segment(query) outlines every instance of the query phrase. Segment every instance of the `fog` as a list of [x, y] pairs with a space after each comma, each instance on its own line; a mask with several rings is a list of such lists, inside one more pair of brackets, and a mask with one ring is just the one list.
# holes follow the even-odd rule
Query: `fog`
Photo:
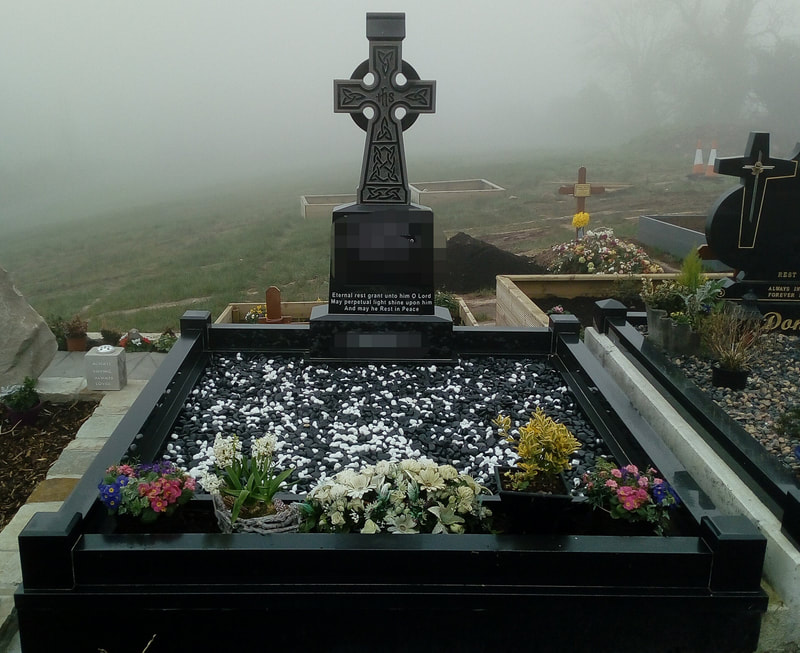
[[[102, 0], [38, 0], [6, 2], [0, 8], [0, 226], [36, 219], [52, 219], [240, 179], [301, 174], [308, 169], [352, 169], [355, 186], [363, 147], [363, 134], [346, 115], [333, 114], [333, 78], [347, 78], [368, 53], [364, 19], [367, 11], [405, 11], [406, 35], [402, 53], [424, 79], [437, 80], [437, 113], [422, 116], [405, 135], [408, 156], [573, 146], [591, 147], [616, 142], [671, 117], [646, 106], [632, 122], [618, 104], [631, 92], [632, 66], [639, 56], [625, 50], [625, 34], [660, 36], [661, 23], [679, 19], [661, 12], [666, 5], [693, 8], [696, 2], [553, 0], [404, 0], [298, 0], [294, 2], [255, 0], [140, 0], [131, 3]], [[777, 40], [760, 32], [779, 29], [782, 42], [790, 42], [800, 3], [784, 0], [761, 4], [763, 17], [749, 16], [749, 31], [767, 52]], [[650, 89], [658, 107], [671, 107], [664, 87]], [[768, 19], [776, 4], [782, 15], [778, 29]], [[749, 103], [763, 114], [763, 103], [758, 97]], [[638, 21], [633, 29], [624, 25], [627, 15]], [[309, 188], [308, 193], [341, 190]], [[710, 2], [724, 10], [725, 1]]]

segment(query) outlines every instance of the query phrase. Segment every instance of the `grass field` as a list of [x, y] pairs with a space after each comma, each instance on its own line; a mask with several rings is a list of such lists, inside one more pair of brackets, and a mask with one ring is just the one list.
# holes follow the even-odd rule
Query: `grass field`
[[[168, 202], [132, 207], [30, 230], [19, 229], [0, 240], [0, 265], [9, 271], [19, 290], [41, 315], [69, 317], [77, 312], [90, 320], [90, 331], [103, 327], [157, 331], [176, 325], [186, 309], [208, 309], [215, 318], [230, 301], [263, 301], [265, 288], [276, 284], [288, 301], [327, 298], [331, 222], [299, 218], [299, 195], [349, 191], [357, 182], [358, 170], [349, 175], [316, 173], [296, 182], [279, 184], [268, 180], [213, 190]], [[715, 182], [693, 182], [686, 179], [694, 152], [690, 149], [670, 158], [635, 155], [624, 149], [579, 156], [552, 152], [413, 162], [408, 162], [412, 180], [487, 178], [508, 190], [491, 201], [455, 201], [436, 210], [436, 224], [448, 237], [461, 230], [514, 252], [530, 254], [572, 237], [570, 222], [576, 200], [558, 193], [559, 184], [575, 182], [579, 165], [587, 165], [589, 182], [631, 184], [624, 190], [588, 198], [587, 205], [594, 226], [609, 226], [621, 237], [635, 236], [637, 216], [648, 213], [707, 212], [716, 197], [737, 180], [725, 177]]]

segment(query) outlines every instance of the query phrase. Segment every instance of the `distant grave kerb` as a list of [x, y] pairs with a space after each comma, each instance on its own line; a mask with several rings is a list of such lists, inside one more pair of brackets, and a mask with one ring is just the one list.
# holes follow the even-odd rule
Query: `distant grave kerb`
[[[334, 80], [334, 112], [349, 113], [356, 123], [367, 132], [358, 196], [359, 204], [410, 204], [410, 197], [403, 145], [402, 132], [413, 124], [419, 113], [433, 113], [435, 109], [435, 81], [422, 81], [414, 69], [402, 59], [402, 41], [405, 37], [405, 13], [368, 13], [366, 19], [366, 31], [369, 42], [369, 58], [355, 69], [350, 80]], [[372, 77], [371, 83], [365, 83], [364, 79], [369, 73]], [[371, 116], [364, 115], [367, 108], [371, 109]], [[400, 75], [405, 76], [405, 83], [401, 83]], [[400, 115], [401, 108], [406, 114]]]

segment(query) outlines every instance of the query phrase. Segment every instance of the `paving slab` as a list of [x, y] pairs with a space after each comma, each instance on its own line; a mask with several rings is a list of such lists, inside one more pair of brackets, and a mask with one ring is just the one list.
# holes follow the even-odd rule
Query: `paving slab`
[[64, 450], [59, 458], [52, 466], [47, 473], [46, 479], [61, 478], [73, 478], [80, 479], [88, 469], [95, 458], [97, 453], [96, 451], [70, 451]]
[[79, 451], [96, 453], [99, 452], [108, 440], [108, 436], [103, 437], [83, 437], [74, 439], [67, 445], [63, 451]]
[[93, 413], [93, 418], [108, 415], [125, 415], [138, 396], [147, 383], [147, 380], [137, 379], [133, 380], [129, 380], [124, 389], [117, 391], [107, 391]]
[[71, 403], [75, 401], [88, 401], [99, 402], [103, 396], [103, 392], [92, 391], [88, 390], [85, 378], [63, 377], [40, 377], [36, 389], [42, 400], [51, 403]]
[[68, 478], [53, 478], [41, 481], [28, 498], [27, 503], [35, 503], [57, 501], [64, 501], [78, 483], [80, 479]]
[[121, 414], [111, 414], [99, 415], [93, 414], [93, 416], [82, 424], [76, 435], [76, 439], [91, 438], [108, 438], [122, 419], [125, 413]]
[[162, 362], [166, 354], [160, 353], [148, 353], [139, 355], [133, 354], [128, 354], [129, 358], [127, 361], [127, 376], [128, 380], [149, 380]]

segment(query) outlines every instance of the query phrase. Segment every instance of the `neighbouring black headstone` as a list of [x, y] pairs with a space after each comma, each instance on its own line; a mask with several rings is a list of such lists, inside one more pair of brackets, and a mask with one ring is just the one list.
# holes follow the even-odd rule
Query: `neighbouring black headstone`
[[333, 212], [329, 299], [327, 307], [315, 307], [310, 320], [316, 336], [315, 358], [450, 359], [449, 338], [453, 324], [446, 310], [435, 307], [434, 300], [436, 250], [432, 209], [411, 203], [403, 145], [402, 132], [413, 124], [420, 113], [432, 113], [435, 109], [435, 81], [422, 81], [414, 69], [402, 59], [401, 43], [405, 36], [405, 15], [401, 13], [368, 13], [365, 21], [370, 57], [356, 68], [349, 80], [334, 80], [334, 112], [348, 113], [367, 134], [356, 203], [339, 206]]
[[796, 333], [800, 331], [800, 233], [796, 223], [800, 202], [800, 177], [798, 171], [800, 143], [789, 160], [770, 157], [770, 134], [762, 132], [751, 132], [743, 157], [717, 158], [714, 170], [720, 174], [739, 176], [742, 184], [721, 195], [713, 207], [706, 223], [707, 243], [716, 257], [738, 271], [737, 282], [725, 289], [725, 298], [747, 303], [758, 308], [765, 317], [769, 328]]

